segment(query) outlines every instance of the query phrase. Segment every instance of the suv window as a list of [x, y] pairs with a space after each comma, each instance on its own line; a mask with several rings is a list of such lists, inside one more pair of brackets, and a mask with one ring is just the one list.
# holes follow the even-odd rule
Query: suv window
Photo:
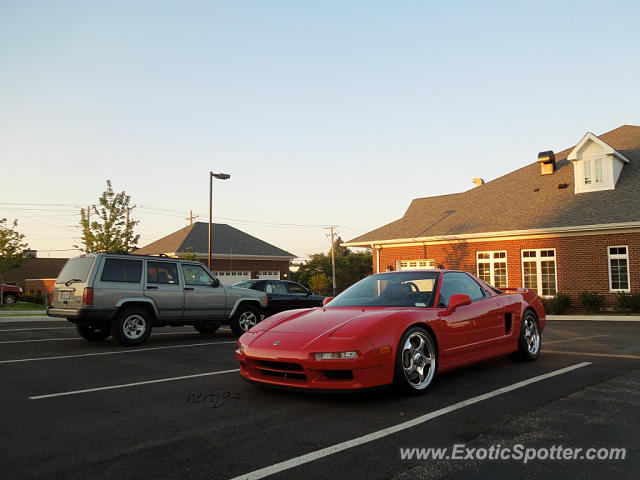
[[305, 296], [308, 292], [307, 291], [302, 285], [295, 283], [291, 282], [293, 283], [287, 283], [287, 288], [288, 286], [289, 293], [296, 294], [305, 294]]
[[446, 307], [448, 306], [450, 297], [455, 294], [465, 294], [470, 296], [472, 301], [475, 301], [484, 297], [483, 291], [478, 283], [473, 280], [470, 276], [462, 272], [449, 272], [444, 274], [440, 295], [440, 299], [438, 305]]
[[142, 266], [142, 261], [138, 260], [134, 260], [111, 258], [107, 258], [102, 272], [101, 281], [114, 282], [139, 283], [141, 278]]
[[214, 282], [210, 275], [201, 267], [196, 265], [184, 265], [183, 263], [182, 268], [186, 286], [187, 285], [197, 285], [212, 286]]
[[164, 284], [179, 284], [177, 266], [175, 263], [161, 262], [155, 262], [147, 261], [147, 283]]
[[288, 292], [285, 285], [281, 282], [270, 282], [267, 284], [266, 291], [267, 293], [282, 294], [288, 294]]
[[73, 279], [82, 282], [86, 281], [90, 270], [94, 262], [95, 257], [83, 257], [79, 258], [70, 259], [65, 265], [58, 277], [57, 283], [65, 283]]

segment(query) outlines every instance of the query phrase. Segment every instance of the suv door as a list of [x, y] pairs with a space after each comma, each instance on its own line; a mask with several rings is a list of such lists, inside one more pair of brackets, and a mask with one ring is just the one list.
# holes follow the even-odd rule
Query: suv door
[[144, 295], [153, 299], [158, 309], [161, 320], [182, 319], [183, 315], [184, 301], [184, 292], [179, 278], [177, 262], [163, 261], [156, 261], [146, 260], [146, 266]]
[[316, 306], [316, 301], [310, 296], [310, 292], [303, 286], [295, 282], [286, 282], [288, 290], [292, 297], [291, 302], [296, 308], [310, 308]]
[[184, 279], [184, 302], [185, 318], [194, 319], [205, 319], [226, 318], [226, 295], [224, 287], [201, 266], [192, 264], [181, 264], [181, 267]]
[[267, 315], [272, 315], [290, 309], [295, 308], [292, 304], [293, 296], [290, 295], [284, 282], [275, 280], [268, 280], [265, 290], [268, 298], [267, 311]]

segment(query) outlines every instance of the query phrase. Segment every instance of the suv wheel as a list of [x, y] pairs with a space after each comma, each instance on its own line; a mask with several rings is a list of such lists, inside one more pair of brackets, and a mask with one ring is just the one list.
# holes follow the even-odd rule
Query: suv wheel
[[111, 333], [108, 327], [97, 327], [90, 325], [77, 325], [77, 330], [80, 336], [86, 340], [92, 342], [105, 340], [107, 338], [111, 335]]
[[235, 335], [239, 337], [248, 330], [260, 321], [260, 316], [258, 310], [254, 307], [250, 305], [240, 305], [237, 310], [233, 318], [231, 319], [230, 324], [231, 329]]
[[135, 346], [144, 343], [150, 335], [152, 327], [151, 315], [143, 308], [139, 307], [128, 307], [118, 314], [111, 327], [111, 333], [114, 339], [125, 346]]
[[198, 332], [202, 334], [211, 334], [217, 331], [220, 326], [220, 323], [216, 322], [205, 322], [207, 323], [203, 323], [195, 325], [194, 324], [194, 329]]

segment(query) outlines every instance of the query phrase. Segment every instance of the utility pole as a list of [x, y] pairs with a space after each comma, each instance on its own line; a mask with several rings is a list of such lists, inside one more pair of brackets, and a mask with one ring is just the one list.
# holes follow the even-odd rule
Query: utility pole
[[335, 298], [336, 294], [336, 286], [335, 265], [334, 242], [334, 232], [335, 226], [329, 226], [324, 228], [330, 230], [330, 234], [326, 236], [331, 236], [331, 247], [332, 267], [332, 277], [333, 295]]
[[195, 215], [194, 217], [192, 210], [190, 210], [190, 212], [189, 217], [186, 217], [186, 220], [189, 220], [189, 225], [192, 225], [194, 220], [200, 217], [198, 216], [200, 215]]
[[128, 252], [129, 231], [129, 217], [130, 211], [137, 207], [136, 206], [135, 204], [131, 207], [127, 207], [126, 210], [126, 219], [125, 240], [125, 247]]

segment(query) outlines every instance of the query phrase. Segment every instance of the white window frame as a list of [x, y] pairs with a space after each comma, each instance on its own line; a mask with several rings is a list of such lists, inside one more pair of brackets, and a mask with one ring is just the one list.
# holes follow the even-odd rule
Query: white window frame
[[[521, 272], [522, 286], [524, 287], [525, 283], [524, 272], [525, 274], [524, 263], [536, 261], [537, 291], [539, 296], [545, 298], [550, 298], [554, 296], [558, 293], [558, 286], [557, 277], [558, 271], [556, 249], [554, 248], [542, 248], [538, 249], [521, 249]], [[553, 258], [554, 264], [554, 274], [555, 292], [551, 295], [542, 295], [542, 274], [541, 261], [547, 261], [552, 258]], [[553, 251], [553, 257], [542, 257], [541, 256], [541, 251]], [[534, 260], [530, 257], [524, 257], [524, 252], [531, 252], [536, 251], [536, 256]]]
[[[506, 275], [506, 285], [502, 287], [503, 288], [508, 287], [508, 283], [509, 279], [508, 274], [508, 255], [506, 250], [500, 250], [496, 251], [480, 251], [476, 252], [476, 276], [482, 280], [479, 273], [481, 263], [490, 265], [490, 280], [489, 284], [496, 288], [502, 288], [495, 284], [495, 263], [505, 263]], [[494, 258], [494, 253], [503, 253], [505, 254], [504, 258]], [[481, 254], [488, 254], [490, 259], [481, 259], [479, 258]]]
[[[630, 286], [631, 281], [629, 259], [629, 249], [628, 245], [616, 245], [612, 246], [607, 246], [607, 262], [608, 266], [609, 286], [609, 292], [630, 292], [631, 290]], [[628, 289], [613, 289], [612, 286], [611, 263], [611, 259], [625, 259], [626, 261]], [[626, 248], [626, 254], [610, 254], [612, 248]]]

